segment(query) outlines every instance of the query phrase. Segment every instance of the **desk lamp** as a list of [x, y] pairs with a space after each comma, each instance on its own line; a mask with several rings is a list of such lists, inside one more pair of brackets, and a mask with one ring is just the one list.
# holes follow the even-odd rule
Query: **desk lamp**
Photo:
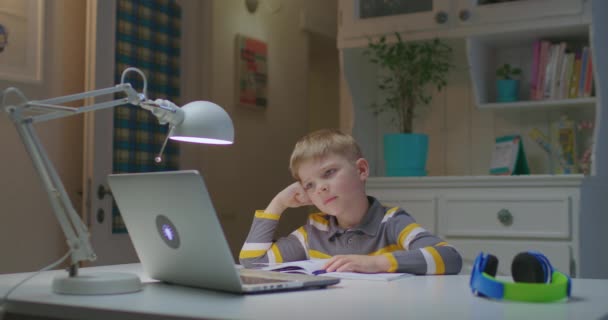
[[[161, 155], [168, 138], [180, 141], [213, 144], [232, 144], [234, 137], [234, 129], [230, 118], [223, 108], [213, 103], [205, 101], [197, 101], [189, 103], [180, 108], [168, 100], [149, 100], [146, 95], [147, 82], [144, 74], [138, 68], [128, 68], [123, 71], [120, 84], [111, 87], [43, 100], [28, 100], [21, 91], [13, 87], [6, 88], [1, 94], [2, 107], [14, 124], [43, 184], [51, 204], [52, 209], [67, 240], [71, 262], [67, 275], [60, 275], [53, 280], [53, 291], [57, 293], [74, 294], [111, 294], [133, 292], [141, 290], [141, 281], [135, 274], [121, 273], [78, 274], [78, 266], [81, 261], [94, 261], [97, 257], [89, 241], [90, 233], [72, 205], [64, 186], [35, 133], [33, 124], [87, 112], [111, 108], [128, 103], [151, 111], [158, 119], [161, 124], [167, 124], [169, 128], [167, 137], [161, 149]], [[117, 93], [124, 93], [125, 97], [76, 108], [60, 105], [68, 102]], [[143, 93], [136, 92], [129, 83], [125, 83], [126, 74], [132, 71], [137, 72], [143, 79]], [[10, 92], [16, 94], [22, 101], [16, 104], [7, 104], [7, 96]], [[161, 162], [160, 154], [154, 161]]]

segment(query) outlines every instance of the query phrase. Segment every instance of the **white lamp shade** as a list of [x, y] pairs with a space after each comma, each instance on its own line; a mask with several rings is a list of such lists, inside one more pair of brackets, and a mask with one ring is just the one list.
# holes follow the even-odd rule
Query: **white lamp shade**
[[234, 140], [234, 128], [231, 120], [229, 116], [223, 108], [211, 102], [205, 101], [193, 101], [180, 108], [183, 112], [184, 118], [183, 122], [175, 127], [170, 138], [174, 140], [189, 142], [212, 144], [232, 144]]

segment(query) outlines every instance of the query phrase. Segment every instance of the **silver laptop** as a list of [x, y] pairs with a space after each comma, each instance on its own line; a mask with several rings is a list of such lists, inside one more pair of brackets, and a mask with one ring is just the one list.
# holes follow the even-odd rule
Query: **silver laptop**
[[240, 293], [250, 293], [307, 288], [321, 288], [338, 283], [340, 280], [328, 277], [281, 273], [259, 270], [237, 269], [202, 177], [197, 171], [170, 171], [166, 172], [109, 175], [108, 180], [114, 197], [144, 270], [151, 278], [175, 284]]

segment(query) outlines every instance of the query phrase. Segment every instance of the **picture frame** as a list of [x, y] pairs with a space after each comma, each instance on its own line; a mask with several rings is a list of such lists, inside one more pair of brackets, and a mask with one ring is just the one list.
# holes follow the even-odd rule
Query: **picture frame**
[[268, 46], [264, 41], [243, 35], [237, 33], [235, 46], [236, 56], [236, 62], [235, 66], [236, 72], [236, 104], [241, 106], [262, 109], [268, 107]]
[[517, 135], [508, 135], [506, 136], [497, 137], [495, 141], [496, 141], [492, 155], [490, 166], [490, 175], [525, 175], [530, 174], [530, 172], [523, 145], [521, 136]]
[[0, 80], [16, 81], [30, 83], [41, 83], [42, 77], [43, 35], [44, 13], [44, 0], [13, 0], [0, 2]]

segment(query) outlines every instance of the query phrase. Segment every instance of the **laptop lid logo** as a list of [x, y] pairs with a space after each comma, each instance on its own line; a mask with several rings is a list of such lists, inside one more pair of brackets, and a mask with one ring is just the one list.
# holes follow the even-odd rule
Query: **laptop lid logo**
[[171, 248], [175, 249], [179, 248], [180, 244], [180, 239], [179, 234], [175, 225], [165, 216], [161, 214], [156, 216], [156, 221], [157, 231], [164, 242]]

